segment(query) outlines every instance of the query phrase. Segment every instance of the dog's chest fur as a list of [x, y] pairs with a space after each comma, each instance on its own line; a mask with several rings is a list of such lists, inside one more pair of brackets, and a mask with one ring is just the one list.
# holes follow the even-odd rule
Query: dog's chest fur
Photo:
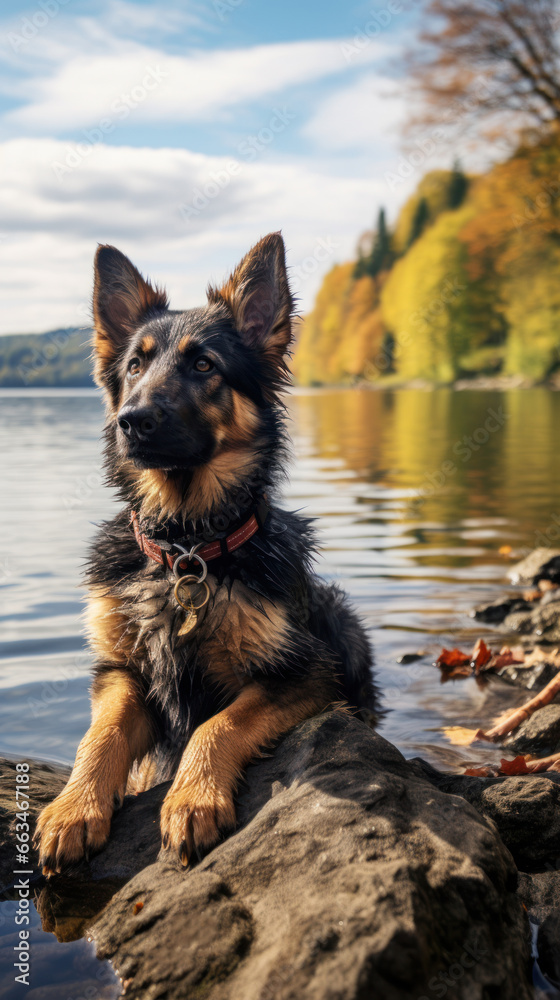
[[[132, 578], [115, 586], [111, 593], [100, 597], [93, 594], [90, 609], [90, 623], [99, 651], [107, 654], [120, 648], [127, 659], [140, 673], [151, 699], [174, 727], [182, 716], [182, 702], [192, 704], [197, 698], [215, 703], [231, 699], [251, 678], [254, 673], [275, 662], [288, 641], [289, 627], [286, 611], [279, 602], [274, 603], [236, 579], [225, 578], [221, 583], [211, 574], [206, 578], [211, 595], [194, 631], [184, 636], [178, 634], [187, 614], [174, 598], [174, 578], [162, 574], [160, 569], [149, 564]], [[100, 648], [106, 638], [106, 649]]]

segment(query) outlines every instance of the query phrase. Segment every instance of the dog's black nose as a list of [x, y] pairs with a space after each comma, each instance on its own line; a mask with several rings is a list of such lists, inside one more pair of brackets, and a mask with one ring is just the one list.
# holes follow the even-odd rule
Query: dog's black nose
[[127, 437], [135, 436], [141, 438], [145, 438], [151, 436], [157, 429], [163, 418], [164, 414], [160, 407], [126, 407], [118, 414], [118, 424]]

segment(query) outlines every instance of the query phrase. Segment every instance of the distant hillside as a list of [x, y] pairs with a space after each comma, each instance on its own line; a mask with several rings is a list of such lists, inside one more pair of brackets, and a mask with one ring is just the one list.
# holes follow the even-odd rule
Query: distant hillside
[[0, 387], [92, 387], [90, 352], [91, 330], [82, 328], [57, 329], [44, 334], [19, 334], [0, 336]]
[[560, 368], [560, 136], [540, 145], [521, 149], [513, 158], [478, 177], [466, 177], [460, 170], [432, 172], [425, 176], [403, 209], [393, 232], [388, 231], [382, 211], [375, 232], [359, 240], [357, 260], [335, 266], [326, 277], [313, 309], [301, 326], [293, 361], [297, 382], [305, 385], [370, 381], [388, 385], [421, 378], [439, 384], [477, 375], [522, 375], [536, 381], [545, 380]]

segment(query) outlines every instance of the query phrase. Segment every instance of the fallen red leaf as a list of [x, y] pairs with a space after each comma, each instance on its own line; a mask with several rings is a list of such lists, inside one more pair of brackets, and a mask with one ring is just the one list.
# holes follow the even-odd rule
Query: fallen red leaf
[[471, 664], [474, 668], [477, 674], [488, 662], [492, 656], [492, 652], [486, 644], [483, 639], [478, 639], [471, 653]]
[[493, 655], [489, 662], [486, 664], [485, 669], [489, 671], [502, 669], [504, 667], [514, 664], [524, 664], [524, 654], [517, 648], [512, 650], [509, 646], [503, 646], [499, 654]]
[[444, 648], [436, 661], [436, 665], [447, 669], [470, 664], [470, 656], [464, 653], [457, 648], [450, 650]]
[[489, 768], [485, 767], [480, 768], [467, 768], [464, 772], [465, 775], [472, 776], [489, 776], [490, 772]]
[[526, 774], [530, 773], [527, 763], [524, 756], [518, 756], [512, 760], [501, 759], [500, 764], [500, 772], [507, 775], [513, 775]]
[[465, 679], [472, 676], [472, 669], [469, 663], [466, 665], [461, 665], [450, 669], [444, 668], [442, 671], [440, 679], [442, 684], [451, 680], [458, 679]]
[[522, 595], [524, 600], [528, 602], [533, 602], [538, 601], [542, 598], [543, 592], [539, 589], [531, 589], [523, 591]]

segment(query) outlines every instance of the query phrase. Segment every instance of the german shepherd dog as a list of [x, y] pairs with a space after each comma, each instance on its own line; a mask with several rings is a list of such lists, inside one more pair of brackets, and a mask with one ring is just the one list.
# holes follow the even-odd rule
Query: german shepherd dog
[[210, 287], [204, 308], [170, 311], [165, 293], [145, 280], [127, 257], [109, 244], [97, 248], [93, 304], [95, 376], [107, 399], [106, 458], [109, 479], [126, 505], [113, 520], [102, 525], [92, 547], [88, 570], [88, 632], [95, 657], [91, 726], [79, 746], [72, 774], [62, 793], [41, 812], [37, 827], [41, 864], [47, 877], [103, 846], [109, 836], [112, 813], [125, 794], [173, 777], [161, 809], [162, 847], [185, 866], [235, 826], [234, 795], [245, 766], [299, 722], [341, 702], [372, 717], [376, 700], [368, 641], [359, 620], [339, 590], [320, 581], [313, 573], [313, 537], [309, 520], [276, 506], [276, 495], [286, 462], [286, 436], [280, 392], [288, 383], [286, 356], [292, 337], [293, 301], [288, 282], [282, 236], [273, 232], [248, 253], [222, 287]]

